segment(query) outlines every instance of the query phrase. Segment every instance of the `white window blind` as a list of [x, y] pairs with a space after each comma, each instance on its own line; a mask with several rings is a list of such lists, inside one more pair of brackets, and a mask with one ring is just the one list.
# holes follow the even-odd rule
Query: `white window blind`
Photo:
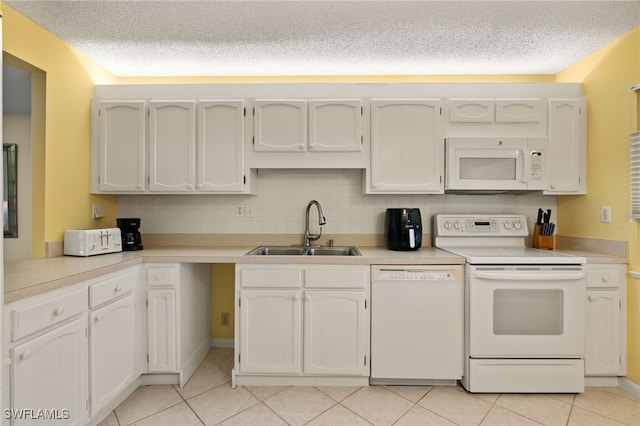
[[640, 219], [640, 130], [639, 132], [630, 133], [630, 174], [631, 186], [630, 190], [631, 196], [631, 219]]

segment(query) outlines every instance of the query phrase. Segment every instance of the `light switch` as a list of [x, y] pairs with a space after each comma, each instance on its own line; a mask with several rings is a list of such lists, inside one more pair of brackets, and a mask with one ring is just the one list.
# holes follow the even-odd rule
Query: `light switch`
[[611, 207], [609, 206], [601, 206], [600, 219], [602, 223], [610, 223], [611, 221]]

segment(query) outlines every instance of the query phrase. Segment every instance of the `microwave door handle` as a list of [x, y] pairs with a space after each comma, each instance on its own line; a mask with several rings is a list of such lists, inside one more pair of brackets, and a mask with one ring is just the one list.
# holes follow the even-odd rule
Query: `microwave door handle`
[[519, 155], [523, 156], [522, 157], [522, 173], [521, 182], [523, 183], [527, 183], [527, 174], [528, 166], [527, 157], [525, 153], [526, 150], [522, 149], [523, 150], [517, 150]]

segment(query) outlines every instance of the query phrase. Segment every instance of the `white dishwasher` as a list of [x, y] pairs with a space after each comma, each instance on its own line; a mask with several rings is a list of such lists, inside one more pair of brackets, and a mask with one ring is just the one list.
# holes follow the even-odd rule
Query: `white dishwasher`
[[372, 265], [371, 274], [372, 281], [371, 294], [371, 373], [370, 384], [395, 385], [417, 385], [428, 384], [455, 385], [463, 373], [463, 284], [464, 270], [462, 265]]

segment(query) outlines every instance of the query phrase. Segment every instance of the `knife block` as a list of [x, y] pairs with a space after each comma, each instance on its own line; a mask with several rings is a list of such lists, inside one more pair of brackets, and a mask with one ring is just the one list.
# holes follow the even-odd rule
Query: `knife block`
[[541, 235], [542, 226], [535, 223], [533, 236], [532, 241], [532, 246], [539, 249], [554, 250], [554, 235], [546, 236]]

